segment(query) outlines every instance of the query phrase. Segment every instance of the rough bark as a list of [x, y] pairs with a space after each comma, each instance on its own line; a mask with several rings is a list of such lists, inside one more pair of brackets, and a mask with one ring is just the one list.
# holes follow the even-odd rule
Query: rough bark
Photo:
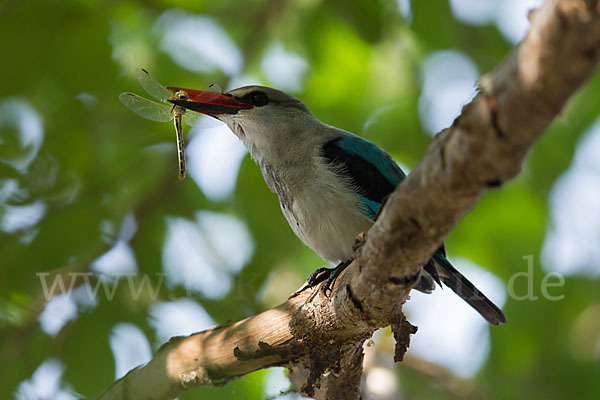
[[600, 5], [598, 0], [549, 0], [539, 9], [531, 13], [531, 29], [527, 37], [496, 70], [481, 79], [479, 93], [449, 128], [436, 137], [422, 161], [389, 198], [383, 211], [371, 229], [357, 241], [355, 262], [339, 277], [330, 299], [323, 296], [321, 292], [308, 290], [275, 308], [225, 327], [219, 327], [187, 337], [176, 337], [161, 347], [150, 363], [132, 371], [101, 395], [100, 399], [169, 399], [197, 385], [219, 385], [251, 371], [275, 365], [290, 366], [292, 381], [304, 394], [318, 398], [345, 399], [359, 398], [363, 342], [378, 328], [392, 325], [398, 341], [396, 359], [401, 360], [414, 329], [404, 318], [401, 309], [421, 268], [455, 225], [479, 200], [486, 191], [500, 186], [517, 175], [529, 149], [561, 111], [570, 97], [595, 72], [600, 56]]

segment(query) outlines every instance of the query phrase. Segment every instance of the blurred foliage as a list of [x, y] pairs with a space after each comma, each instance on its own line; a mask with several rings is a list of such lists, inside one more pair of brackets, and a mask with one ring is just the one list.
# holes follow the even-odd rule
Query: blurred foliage
[[[19, 99], [40, 115], [44, 136], [40, 149], [26, 169], [4, 161], [18, 159], [29, 149], [18, 144], [19, 125], [0, 124], [0, 217], [8, 215], [10, 207], [44, 202], [43, 218], [20, 229], [0, 231], [0, 398], [11, 398], [18, 387], [49, 356], [65, 363], [63, 386], [92, 398], [114, 380], [114, 361], [109, 344], [110, 331], [119, 321], [138, 325], [155, 349], [159, 344], [147, 314], [153, 303], [187, 295], [200, 303], [217, 323], [244, 318], [279, 303], [323, 262], [294, 237], [254, 163], [244, 158], [234, 193], [222, 201], [209, 200], [190, 177], [181, 184], [177, 181], [172, 126], [140, 119], [117, 101], [120, 92], [141, 90], [130, 70], [144, 66], [163, 83], [201, 89], [214, 82], [226, 88], [231, 77], [218, 68], [200, 74], [180, 67], [161, 47], [155, 24], [161, 14], [174, 7], [211, 18], [223, 27], [243, 54], [242, 72], [270, 84], [260, 65], [266, 48], [275, 40], [306, 59], [309, 67], [298, 95], [321, 121], [364, 135], [388, 150], [399, 162], [413, 169], [431, 142], [419, 123], [420, 65], [435, 50], [454, 49], [469, 55], [483, 74], [494, 68], [512, 48], [493, 25], [471, 26], [454, 19], [447, 1], [413, 1], [410, 18], [402, 17], [394, 0], [296, 0], [206, 1], [176, 0], [132, 1], [66, 0], [29, 1], [7, 0], [0, 5], [0, 42], [4, 58], [0, 66], [0, 102]], [[256, 246], [252, 259], [235, 278], [229, 294], [219, 300], [163, 285], [155, 301], [144, 295], [135, 301], [121, 285], [111, 301], [99, 295], [94, 306], [78, 306], [78, 315], [53, 337], [42, 330], [38, 320], [45, 303], [38, 273], [61, 274], [90, 271], [90, 264], [114, 245], [125, 215], [134, 214], [138, 229], [129, 243], [138, 264], [138, 275], [162, 273], [162, 249], [167, 233], [167, 216], [192, 220], [200, 208], [236, 216], [248, 226]], [[474, 380], [460, 383], [470, 389], [454, 392], [414, 367], [395, 367], [406, 398], [504, 398], [523, 399], [597, 398], [600, 388], [598, 359], [578, 357], [569, 345], [577, 317], [600, 299], [596, 280], [570, 276], [563, 289], [564, 301], [508, 301], [505, 308], [510, 324], [491, 331], [491, 355]], [[450, 252], [485, 266], [505, 282], [523, 264], [523, 255], [534, 254], [534, 287], [539, 288], [544, 274], [538, 256], [548, 224], [548, 195], [555, 180], [569, 166], [579, 136], [596, 119], [600, 105], [600, 80], [597, 75], [574, 99], [562, 117], [537, 144], [518, 179], [501, 190], [488, 194], [452, 233], [447, 242]], [[259, 371], [221, 388], [202, 388], [183, 395], [182, 399], [264, 398], [264, 371]], [[10, 184], [18, 188], [5, 197]], [[377, 115], [367, 129], [364, 122]]]

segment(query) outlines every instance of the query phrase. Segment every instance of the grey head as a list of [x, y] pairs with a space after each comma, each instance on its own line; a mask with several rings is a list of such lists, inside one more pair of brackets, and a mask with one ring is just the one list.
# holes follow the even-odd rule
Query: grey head
[[300, 100], [279, 90], [262, 86], [246, 86], [221, 94], [203, 91], [194, 91], [188, 100], [169, 99], [169, 102], [187, 109], [206, 114], [225, 122], [235, 135], [242, 140], [256, 161], [277, 164], [296, 162], [299, 154], [312, 155], [320, 149], [320, 145], [334, 136], [340, 135], [340, 131], [318, 121]]
[[315, 133], [321, 123], [315, 119], [302, 101], [280, 90], [262, 86], [245, 86], [230, 91], [226, 93], [242, 103], [248, 104], [253, 107], [239, 109], [236, 113], [218, 115], [217, 118], [226, 123], [236, 136], [240, 138], [249, 150], [253, 158], [259, 160], [265, 157], [270, 158], [277, 153], [284, 154], [308, 141], [310, 135]]

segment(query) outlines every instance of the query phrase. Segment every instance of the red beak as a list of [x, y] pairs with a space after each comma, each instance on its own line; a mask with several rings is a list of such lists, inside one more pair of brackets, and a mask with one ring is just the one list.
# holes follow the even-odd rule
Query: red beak
[[173, 104], [194, 111], [211, 116], [216, 118], [219, 114], [235, 114], [241, 109], [253, 108], [252, 104], [240, 100], [228, 94], [220, 93], [216, 92], [191, 89], [172, 87], [167, 87], [175, 93], [179, 91], [185, 91], [189, 96], [188, 100], [169, 99], [168, 101]]

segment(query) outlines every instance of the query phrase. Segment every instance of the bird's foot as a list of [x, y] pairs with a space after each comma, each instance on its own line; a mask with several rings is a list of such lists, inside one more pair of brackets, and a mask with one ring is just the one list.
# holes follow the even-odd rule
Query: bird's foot
[[307, 287], [313, 288], [314, 287], [325, 280], [329, 277], [333, 270], [333, 269], [325, 267], [321, 267], [311, 273], [307, 279]]
[[308, 288], [313, 288], [325, 280], [325, 284], [321, 288], [326, 297], [328, 296], [328, 292], [331, 292], [336, 280], [346, 267], [351, 264], [352, 260], [341, 262], [334, 268], [329, 268], [323, 267], [316, 270], [309, 275], [306, 285], [293, 294], [291, 297], [294, 297], [298, 295]]
[[325, 267], [321, 267], [314, 271], [310, 274], [305, 285], [290, 296], [290, 298], [296, 297], [307, 289], [312, 288], [327, 279], [333, 270], [329, 268]]
[[331, 292], [336, 281], [340, 274], [351, 264], [353, 260], [350, 260], [341, 262], [334, 268], [329, 270], [328, 276], [324, 284], [321, 289], [322, 289], [325, 296], [328, 297], [328, 292]]

